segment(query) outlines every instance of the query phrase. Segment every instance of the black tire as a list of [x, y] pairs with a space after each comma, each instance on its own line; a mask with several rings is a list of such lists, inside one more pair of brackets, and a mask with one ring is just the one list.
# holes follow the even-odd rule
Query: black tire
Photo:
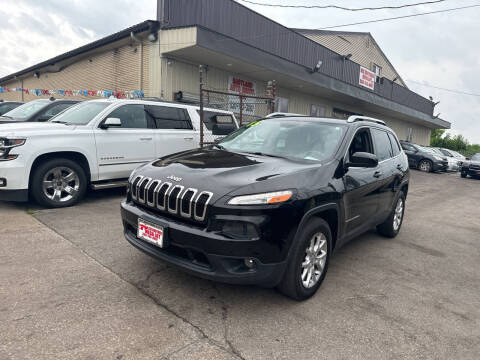
[[[392, 210], [388, 218], [381, 224], [377, 226], [377, 232], [382, 235], [388, 237], [393, 238], [397, 236], [400, 230], [403, 223], [405, 208], [405, 195], [402, 190], [399, 195], [396, 199], [393, 206]], [[396, 210], [400, 200], [402, 202], [402, 206], [400, 222], [397, 227], [395, 224], [396, 216]]]
[[[46, 207], [53, 208], [59, 208], [71, 206], [79, 202], [85, 195], [87, 188], [87, 178], [83, 168], [72, 160], [63, 158], [49, 159], [42, 163], [35, 169], [31, 178], [31, 194], [38, 203]], [[58, 201], [49, 197], [45, 193], [43, 186], [45, 176], [53, 171], [55, 169], [68, 169], [75, 173], [76, 177], [72, 182], [67, 183], [68, 178], [65, 182], [66, 186], [73, 185], [78, 179], [78, 187], [75, 185], [77, 189], [74, 191], [67, 189], [68, 191], [72, 191], [72, 195], [66, 193], [65, 191], [61, 191], [61, 196], [65, 195], [65, 201]], [[60, 174], [67, 174], [66, 170], [60, 172]], [[50, 188], [47, 192], [53, 191], [55, 190]], [[70, 195], [71, 198], [66, 197]]]
[[467, 177], [467, 173], [461, 172], [460, 174], [461, 178], [466, 178]]
[[433, 172], [433, 164], [430, 160], [422, 159], [418, 164], [418, 168], [420, 171], [427, 172]]
[[[325, 278], [328, 268], [332, 246], [332, 237], [330, 228], [327, 222], [319, 218], [315, 218], [308, 222], [294, 240], [285, 272], [283, 278], [277, 288], [280, 292], [289, 297], [296, 300], [304, 300], [314, 295]], [[326, 257], [322, 272], [318, 280], [312, 287], [308, 288], [303, 285], [302, 278], [302, 264], [305, 259], [307, 249], [310, 245], [310, 242], [315, 235], [320, 233], [325, 235], [326, 245]]]

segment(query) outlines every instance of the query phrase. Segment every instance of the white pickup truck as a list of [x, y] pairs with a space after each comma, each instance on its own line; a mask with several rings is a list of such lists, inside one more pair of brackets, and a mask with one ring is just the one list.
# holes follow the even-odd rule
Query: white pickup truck
[[[200, 138], [200, 124], [199, 107], [175, 103], [138, 100], [118, 100], [92, 100], [73, 106], [46, 123], [25, 123], [0, 125], [0, 200], [27, 201], [30, 195], [39, 203], [48, 207], [62, 207], [74, 205], [84, 196], [89, 186], [95, 190], [124, 185], [131, 172], [140, 165], [166, 155], [198, 147]], [[237, 122], [232, 112], [213, 109], [204, 109], [204, 132], [206, 141], [212, 141], [238, 128]]]

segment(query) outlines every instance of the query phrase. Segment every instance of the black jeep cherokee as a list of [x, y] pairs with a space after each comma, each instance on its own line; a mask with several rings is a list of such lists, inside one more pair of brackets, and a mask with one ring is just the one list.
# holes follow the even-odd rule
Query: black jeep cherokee
[[314, 294], [325, 277], [331, 254], [350, 239], [375, 226], [382, 235], [393, 237], [399, 232], [402, 223], [408, 189], [409, 171], [407, 159], [393, 131], [379, 120], [355, 116], [345, 120], [293, 117], [264, 119], [245, 126], [215, 145], [168, 156], [138, 168], [130, 177], [126, 200], [121, 205], [125, 237], [132, 245], [152, 256], [166, 261], [198, 276], [213, 280], [238, 284], [259, 284], [265, 286], [276, 286], [281, 292], [295, 299], [306, 299]]

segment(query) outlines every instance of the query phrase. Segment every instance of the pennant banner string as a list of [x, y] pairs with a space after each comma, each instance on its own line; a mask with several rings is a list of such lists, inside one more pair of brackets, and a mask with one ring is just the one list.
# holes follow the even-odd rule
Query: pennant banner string
[[66, 96], [82, 96], [86, 97], [88, 96], [111, 97], [111, 96], [122, 99], [129, 98], [142, 98], [145, 96], [144, 91], [138, 90], [125, 91], [109, 90], [85, 90], [87, 89], [77, 90], [53, 89], [36, 89], [18, 88], [0, 87], [0, 93], [17, 92], [23, 92], [26, 94], [30, 94], [38, 96], [51, 96], [55, 95]]

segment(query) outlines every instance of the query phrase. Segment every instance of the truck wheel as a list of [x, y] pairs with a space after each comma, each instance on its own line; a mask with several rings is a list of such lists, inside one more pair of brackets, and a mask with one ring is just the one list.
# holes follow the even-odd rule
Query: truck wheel
[[71, 206], [77, 203], [85, 194], [87, 187], [87, 178], [82, 167], [71, 160], [60, 158], [48, 160], [43, 163], [34, 171], [31, 182], [32, 194], [36, 201], [40, 204], [47, 207], [58, 208]]
[[377, 226], [377, 232], [382, 235], [388, 237], [392, 238], [396, 237], [400, 230], [403, 220], [405, 208], [405, 196], [402, 190], [399, 195], [398, 199], [395, 203], [391, 213], [385, 222]]
[[325, 278], [327, 271], [330, 257], [332, 242], [331, 230], [327, 222], [322, 219], [311, 219], [293, 242], [288, 263], [283, 278], [277, 288], [283, 294], [296, 300], [304, 300], [314, 295]]
[[424, 172], [432, 172], [433, 168], [433, 164], [428, 160], [421, 160], [418, 167], [419, 169], [420, 170]]

